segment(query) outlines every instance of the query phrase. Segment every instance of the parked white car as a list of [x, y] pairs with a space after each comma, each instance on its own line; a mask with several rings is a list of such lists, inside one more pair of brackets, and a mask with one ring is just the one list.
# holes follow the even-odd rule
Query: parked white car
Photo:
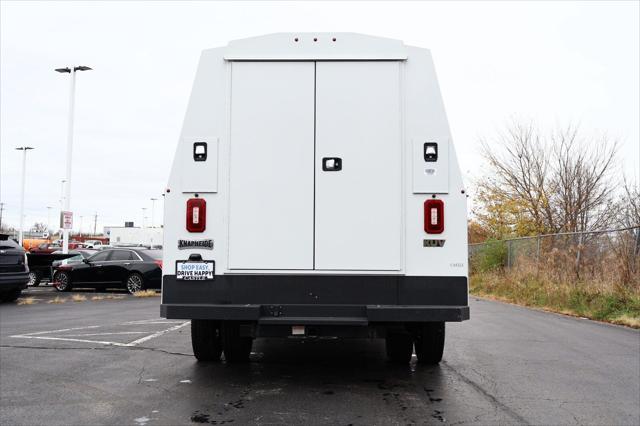
[[83, 243], [85, 248], [94, 249], [100, 249], [105, 245], [99, 240], [87, 240]]

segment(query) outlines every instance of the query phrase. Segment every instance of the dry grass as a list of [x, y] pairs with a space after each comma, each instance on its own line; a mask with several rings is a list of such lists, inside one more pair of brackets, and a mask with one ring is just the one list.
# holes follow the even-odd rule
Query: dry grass
[[108, 300], [119, 300], [124, 299], [124, 296], [120, 295], [114, 295], [110, 294], [103, 297]]
[[37, 302], [35, 298], [33, 297], [26, 297], [24, 298], [19, 298], [17, 304], [20, 305], [30, 305], [37, 304]]
[[640, 328], [640, 281], [622, 282], [616, 279], [614, 274], [609, 275], [600, 270], [593, 274], [583, 274], [579, 279], [567, 271], [553, 258], [541, 268], [533, 262], [522, 261], [508, 270], [499, 269], [472, 273], [470, 281], [470, 291], [474, 294], [521, 305], [534, 307], [556, 312]]
[[92, 302], [93, 301], [110, 300], [119, 300], [124, 299], [124, 296], [120, 295], [116, 295], [108, 294], [106, 295], [95, 295], [91, 297]]
[[71, 300], [73, 300], [75, 302], [83, 302], [87, 300], [87, 297], [83, 295], [78, 294], [74, 294], [73, 296], [72, 294]]
[[56, 296], [55, 298], [48, 301], [47, 303], [51, 303], [56, 304], [66, 303], [66, 302], [68, 299], [60, 297], [61, 296]]
[[136, 297], [155, 297], [160, 296], [160, 293], [156, 292], [157, 291], [150, 289], [146, 289], [148, 290], [144, 290], [136, 292], [133, 295]]

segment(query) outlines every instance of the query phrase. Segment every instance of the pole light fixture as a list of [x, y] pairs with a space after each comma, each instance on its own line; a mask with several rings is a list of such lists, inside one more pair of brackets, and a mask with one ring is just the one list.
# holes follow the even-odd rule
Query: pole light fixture
[[72, 68], [67, 67], [63, 68], [58, 68], [54, 70], [58, 72], [61, 73], [69, 73], [78, 71], [86, 71], [91, 70], [93, 69], [87, 66], [76, 66]]
[[[70, 208], [71, 183], [72, 161], [73, 133], [74, 127], [75, 88], [75, 76], [77, 71], [85, 71], [92, 70], [92, 68], [85, 66], [75, 66], [54, 69], [57, 72], [70, 74], [69, 110], [68, 121], [67, 149], [66, 180], [66, 196], [64, 199], [64, 210], [69, 212]], [[63, 253], [67, 254], [68, 252], [69, 235], [70, 231], [69, 229], [63, 229]]]
[[158, 199], [153, 197], [149, 199], [152, 201], [152, 205], [151, 222], [151, 227], [153, 228], [155, 225], [155, 202]]
[[24, 199], [25, 195], [26, 175], [26, 155], [28, 150], [35, 149], [32, 147], [25, 146], [21, 147], [16, 147], [15, 149], [23, 152], [22, 172], [21, 189], [20, 213], [19, 228], [19, 243], [22, 247], [23, 243], [23, 238], [24, 216]]

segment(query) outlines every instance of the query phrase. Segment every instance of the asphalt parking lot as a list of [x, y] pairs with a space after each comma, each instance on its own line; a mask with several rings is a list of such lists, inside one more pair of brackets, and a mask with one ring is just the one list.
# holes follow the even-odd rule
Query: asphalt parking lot
[[[32, 305], [3, 304], [0, 308], [0, 425], [28, 424], [71, 425], [114, 424], [149, 425], [203, 424], [640, 424], [640, 335], [639, 331], [477, 299], [471, 301], [472, 320], [461, 324], [449, 324], [444, 362], [435, 368], [418, 365], [397, 366], [386, 363], [383, 341], [341, 340], [303, 341], [257, 340], [249, 365], [197, 364], [191, 353], [189, 324], [185, 321], [159, 319], [159, 297], [136, 298], [125, 293], [72, 292], [65, 303], [48, 303], [58, 295], [48, 286], [28, 290]], [[85, 296], [85, 301], [72, 302], [73, 293]]]

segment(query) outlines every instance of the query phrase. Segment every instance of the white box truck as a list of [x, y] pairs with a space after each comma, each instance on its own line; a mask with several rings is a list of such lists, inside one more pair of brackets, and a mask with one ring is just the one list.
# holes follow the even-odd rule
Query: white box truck
[[437, 363], [442, 359], [446, 322], [469, 319], [466, 197], [430, 52], [395, 40], [348, 33], [283, 33], [234, 41], [223, 47], [203, 51], [166, 191], [163, 276], [161, 315], [166, 318], [190, 319], [194, 354], [199, 361], [220, 360], [223, 352], [227, 362], [247, 362], [255, 337], [348, 337], [385, 338], [390, 360], [409, 363], [414, 347], [419, 362]]

